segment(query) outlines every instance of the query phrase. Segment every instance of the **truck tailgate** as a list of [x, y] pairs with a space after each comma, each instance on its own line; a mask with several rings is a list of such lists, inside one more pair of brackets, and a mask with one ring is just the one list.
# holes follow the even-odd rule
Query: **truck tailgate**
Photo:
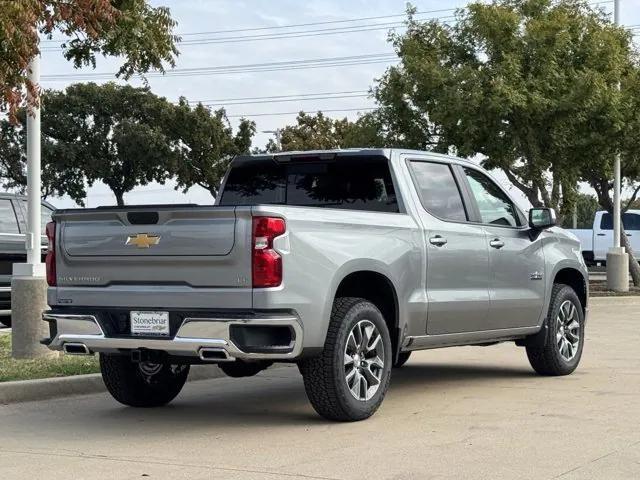
[[250, 210], [233, 207], [165, 206], [139, 206], [80, 210], [64, 210], [53, 215], [56, 222], [56, 265], [58, 286], [85, 286], [98, 287], [124, 285], [179, 285], [197, 288], [208, 287], [247, 288], [247, 306], [251, 305], [251, 263], [250, 248], [252, 223]]

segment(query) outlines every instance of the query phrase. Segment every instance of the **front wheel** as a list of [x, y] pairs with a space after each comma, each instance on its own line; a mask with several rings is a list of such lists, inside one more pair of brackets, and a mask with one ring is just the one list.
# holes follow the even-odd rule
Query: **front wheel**
[[190, 369], [189, 365], [174, 365], [166, 363], [134, 362], [126, 356], [104, 354], [100, 353], [100, 367], [103, 380], [110, 394], [119, 402], [125, 405], [135, 407], [156, 407], [164, 405], [170, 402], [179, 394], [185, 383]]
[[546, 338], [542, 345], [534, 343], [526, 346], [527, 355], [531, 365], [539, 375], [555, 376], [568, 375], [576, 369], [580, 361], [584, 343], [584, 315], [581, 303], [575, 292], [570, 286], [556, 283], [553, 287], [547, 320], [547, 327]]
[[389, 331], [381, 313], [375, 305], [362, 298], [345, 297], [336, 299], [333, 307], [328, 331], [323, 352], [317, 357], [302, 361], [299, 366], [303, 376], [306, 393], [314, 409], [322, 416], [330, 420], [345, 421], [354, 421], [366, 419], [376, 411], [382, 402], [388, 388], [393, 355]]

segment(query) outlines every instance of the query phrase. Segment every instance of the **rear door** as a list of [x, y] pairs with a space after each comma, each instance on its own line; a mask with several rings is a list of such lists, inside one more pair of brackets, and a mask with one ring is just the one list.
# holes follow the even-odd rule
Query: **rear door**
[[465, 166], [460, 168], [464, 174], [471, 198], [475, 201], [475, 212], [476, 220], [483, 225], [486, 233], [489, 253], [490, 306], [488, 319], [484, 327], [489, 330], [533, 326], [537, 325], [544, 304], [545, 286], [545, 262], [540, 235], [533, 236], [526, 225], [524, 217], [517, 209], [514, 203], [508, 196], [489, 176], [477, 169]]
[[432, 335], [485, 330], [489, 305], [489, 293], [488, 272], [489, 264], [487, 244], [483, 227], [469, 223], [469, 217], [464, 205], [458, 182], [454, 176], [451, 165], [444, 162], [409, 159], [409, 167], [422, 204], [419, 214], [424, 228], [425, 241], [427, 246], [427, 287], [428, 306], [427, 333]]

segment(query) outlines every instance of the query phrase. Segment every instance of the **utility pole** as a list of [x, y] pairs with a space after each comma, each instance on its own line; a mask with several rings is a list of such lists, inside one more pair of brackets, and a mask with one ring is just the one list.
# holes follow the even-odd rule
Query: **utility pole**
[[[621, 168], [621, 161], [619, 151], [614, 158], [614, 193], [613, 232], [613, 245], [607, 253], [607, 285], [609, 289], [620, 292], [624, 292], [629, 290], [629, 272], [628, 255], [621, 243]], [[614, 24], [620, 25], [619, 15], [620, 13], [620, 0], [614, 0]], [[618, 82], [618, 90], [620, 90], [620, 82]]]
[[276, 145], [279, 151], [283, 150], [282, 149], [281, 140], [281, 132], [278, 128], [277, 130], [266, 130], [261, 132], [267, 134], [272, 134], [275, 136], [276, 140]]
[[[48, 327], [42, 320], [42, 313], [47, 307], [47, 284], [45, 278], [45, 267], [41, 260], [41, 153], [40, 98], [28, 93], [28, 104], [35, 105], [27, 115], [27, 204], [28, 222], [25, 242], [27, 257], [27, 263], [14, 264], [13, 269], [11, 294], [12, 322], [12, 354], [14, 358], [36, 358], [55, 354], [38, 343], [41, 339], [48, 336]], [[40, 77], [40, 56], [36, 55], [29, 64], [28, 78], [37, 89], [39, 89]]]

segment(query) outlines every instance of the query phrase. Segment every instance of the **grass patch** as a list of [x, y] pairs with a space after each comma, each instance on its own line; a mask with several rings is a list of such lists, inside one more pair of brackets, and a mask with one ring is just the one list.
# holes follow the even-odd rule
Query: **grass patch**
[[83, 356], [75, 356], [63, 355], [57, 358], [53, 358], [30, 360], [16, 360], [11, 358], [11, 334], [0, 334], [0, 382], [70, 376], [84, 374], [95, 373], [99, 372], [97, 357]]

